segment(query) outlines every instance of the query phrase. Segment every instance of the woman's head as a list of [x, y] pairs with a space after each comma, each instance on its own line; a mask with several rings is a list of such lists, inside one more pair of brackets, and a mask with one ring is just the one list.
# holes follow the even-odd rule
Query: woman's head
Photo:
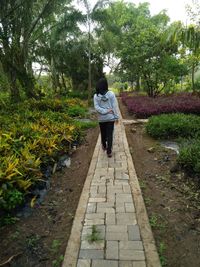
[[102, 78], [97, 82], [96, 87], [96, 93], [97, 95], [100, 94], [104, 95], [108, 90], [108, 83], [106, 79], [107, 78]]

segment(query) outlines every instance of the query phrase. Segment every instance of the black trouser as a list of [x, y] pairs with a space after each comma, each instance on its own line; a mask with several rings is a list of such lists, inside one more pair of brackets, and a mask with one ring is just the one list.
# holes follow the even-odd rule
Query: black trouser
[[111, 122], [100, 122], [99, 125], [100, 125], [101, 137], [102, 146], [107, 149], [107, 153], [110, 154], [112, 152], [113, 136], [114, 125], [114, 121], [109, 121]]

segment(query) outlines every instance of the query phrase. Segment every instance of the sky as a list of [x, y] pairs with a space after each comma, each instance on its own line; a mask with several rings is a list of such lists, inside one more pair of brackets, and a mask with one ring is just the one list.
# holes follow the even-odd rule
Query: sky
[[[150, 4], [150, 10], [152, 15], [159, 13], [161, 10], [166, 9], [167, 11], [167, 13], [171, 20], [171, 22], [174, 21], [180, 20], [185, 24], [187, 24], [188, 20], [185, 7], [187, 3], [188, 4], [192, 4], [192, 0], [125, 0], [126, 2], [130, 2], [135, 4], [137, 5], [140, 3], [145, 2], [149, 2]], [[89, 0], [89, 1], [92, 7], [97, 1], [98, 0]], [[80, 0], [78, 6], [81, 7]], [[75, 3], [78, 0], [74, 0]]]
[[159, 13], [161, 10], [166, 9], [167, 11], [168, 16], [170, 17], [171, 21], [175, 21], [180, 20], [184, 23], [186, 24], [188, 19], [185, 7], [187, 4], [191, 4], [192, 2], [192, 0], [145, 0], [129, 0], [129, 2], [135, 3], [137, 6], [139, 2], [149, 2], [150, 4], [150, 10], [152, 15]]

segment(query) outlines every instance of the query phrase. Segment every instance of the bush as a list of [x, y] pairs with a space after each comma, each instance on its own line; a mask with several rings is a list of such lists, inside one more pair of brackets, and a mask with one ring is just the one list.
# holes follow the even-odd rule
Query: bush
[[149, 120], [146, 126], [146, 130], [148, 134], [155, 138], [161, 138], [165, 139], [181, 137], [192, 137], [196, 135], [200, 135], [200, 117], [196, 115], [190, 115], [180, 114], [176, 113], [178, 114], [164, 114], [157, 116], [152, 116]]
[[24, 197], [22, 193], [18, 190], [14, 188], [12, 187], [14, 186], [7, 187], [5, 183], [4, 186], [5, 188], [6, 186], [6, 191], [5, 189], [2, 195], [0, 193], [0, 206], [1, 210], [2, 208], [8, 211], [12, 210], [13, 209], [17, 206], [21, 204], [24, 200]]
[[70, 152], [71, 147], [71, 143], [75, 142], [79, 143], [83, 134], [82, 130], [93, 125], [78, 124], [73, 118], [74, 116], [85, 117], [86, 111], [86, 103], [78, 99], [44, 99], [40, 101], [36, 100], [26, 101], [22, 103], [5, 107], [0, 113], [1, 126], [0, 131], [0, 208], [4, 210], [12, 210], [23, 202], [25, 195], [30, 193], [33, 187], [43, 179], [44, 179], [41, 167], [48, 164], [53, 165], [59, 158], [62, 155]]
[[69, 98], [78, 98], [83, 100], [87, 100], [88, 96], [88, 92], [84, 92], [72, 91], [73, 92], [69, 92], [68, 95]]
[[76, 105], [69, 107], [67, 111], [67, 114], [71, 117], [84, 117], [86, 114], [86, 110], [87, 112], [86, 108]]
[[178, 157], [178, 162], [182, 167], [188, 171], [193, 173], [200, 174], [200, 139], [194, 139], [189, 142], [188, 142], [181, 147], [179, 156]]
[[192, 173], [196, 174], [200, 174], [200, 117], [196, 115], [174, 114], [167, 115], [167, 114], [156, 116], [152, 116], [149, 120], [146, 126], [147, 133], [151, 135], [152, 137], [157, 138], [168, 139], [177, 138], [181, 140], [180, 152], [178, 156], [178, 163], [186, 170]]
[[131, 114], [133, 114], [138, 118], [147, 118], [153, 115], [157, 115], [165, 113], [165, 114], [170, 113], [175, 113], [196, 114], [200, 114], [200, 98], [197, 96], [193, 95], [190, 93], [182, 93], [170, 95], [166, 96], [166, 95], [155, 97], [157, 98], [150, 98], [152, 97], [137, 95], [135, 96], [125, 93], [122, 94], [122, 99], [123, 103], [127, 106], [128, 110]]

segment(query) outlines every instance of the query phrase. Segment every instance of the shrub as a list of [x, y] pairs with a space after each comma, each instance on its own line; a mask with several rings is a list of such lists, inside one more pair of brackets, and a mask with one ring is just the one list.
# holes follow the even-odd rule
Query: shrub
[[197, 96], [193, 95], [190, 93], [182, 93], [170, 95], [166, 96], [166, 95], [155, 97], [157, 98], [150, 98], [152, 97], [138, 95], [134, 96], [129, 94], [123, 93], [122, 96], [122, 100], [125, 105], [127, 105], [128, 111], [132, 114], [133, 114], [138, 118], [147, 118], [153, 115], [157, 115], [165, 113], [175, 113], [196, 114], [200, 114], [200, 98]]
[[76, 116], [81, 117], [86, 115], [86, 103], [78, 99], [44, 99], [42, 100], [32, 100], [17, 104], [5, 107], [0, 114], [1, 125], [0, 130], [0, 159], [1, 163], [0, 168], [0, 207], [4, 210], [11, 210], [22, 203], [25, 195], [30, 193], [33, 187], [44, 178], [41, 169], [42, 166], [55, 163], [61, 155], [70, 152], [72, 142], [80, 142], [83, 134], [82, 130], [93, 125], [78, 124], [72, 117]]
[[84, 117], [86, 114], [86, 108], [76, 105], [69, 107], [67, 111], [67, 114], [71, 117]]
[[196, 115], [190, 115], [180, 114], [176, 113], [178, 114], [164, 114], [157, 116], [152, 116], [149, 120], [146, 126], [147, 133], [151, 135], [152, 137], [157, 138], [161, 138], [165, 139], [183, 137], [192, 137], [200, 134], [200, 117]]
[[200, 139], [194, 139], [189, 142], [188, 142], [181, 147], [180, 152], [178, 159], [178, 163], [185, 169], [190, 172], [200, 174]]
[[174, 114], [164, 114], [157, 116], [152, 116], [149, 120], [146, 126], [146, 130], [152, 137], [157, 138], [169, 139], [174, 138], [182, 138], [181, 142], [180, 151], [178, 158], [178, 163], [186, 170], [192, 173], [196, 174], [200, 174], [200, 117], [196, 115]]
[[4, 187], [6, 187], [6, 190], [2, 191], [0, 191], [0, 208], [2, 208], [8, 211], [12, 210], [13, 209], [18, 205], [22, 204], [23, 200], [24, 200], [24, 196], [23, 196], [22, 192], [21, 192], [12, 186], [11, 186], [4, 184]]
[[69, 98], [78, 98], [83, 100], [87, 100], [88, 96], [88, 94], [89, 93], [85, 92], [71, 91], [73, 92], [69, 92], [68, 95]]

